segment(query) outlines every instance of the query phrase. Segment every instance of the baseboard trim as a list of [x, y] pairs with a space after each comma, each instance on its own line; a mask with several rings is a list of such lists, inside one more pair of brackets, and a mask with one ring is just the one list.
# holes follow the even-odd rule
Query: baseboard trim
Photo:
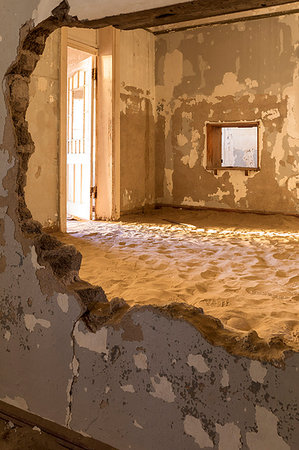
[[248, 210], [228, 208], [216, 208], [201, 206], [178, 205], [159, 203], [155, 203], [155, 209], [163, 208], [163, 207], [179, 209], [188, 210], [200, 211], [201, 210], [210, 211], [229, 212], [245, 214], [271, 215], [278, 215], [289, 216], [299, 218], [299, 213], [289, 213], [281, 211], [270, 211], [252, 210]]
[[69, 429], [56, 423], [6, 403], [0, 400], [0, 418], [11, 421], [18, 426], [28, 426], [32, 427], [36, 426], [49, 435], [55, 438], [56, 442], [68, 449], [75, 450], [116, 450], [114, 447], [94, 439], [84, 436], [79, 433]]

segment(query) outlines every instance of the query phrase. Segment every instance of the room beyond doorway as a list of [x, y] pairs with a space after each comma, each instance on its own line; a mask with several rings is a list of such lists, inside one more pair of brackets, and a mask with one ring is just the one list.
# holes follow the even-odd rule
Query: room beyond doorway
[[68, 46], [67, 53], [67, 166], [67, 216], [76, 217], [83, 219], [92, 219], [92, 202], [93, 198], [90, 194], [94, 181], [95, 151], [96, 146], [95, 137], [95, 114], [96, 110], [95, 103], [96, 99], [95, 92], [95, 78], [93, 75], [95, 69], [96, 61], [95, 56], [87, 52]]

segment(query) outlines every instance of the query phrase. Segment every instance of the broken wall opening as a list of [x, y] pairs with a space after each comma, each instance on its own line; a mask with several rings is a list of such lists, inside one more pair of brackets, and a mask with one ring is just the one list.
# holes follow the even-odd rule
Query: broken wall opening
[[[43, 233], [40, 224], [33, 219], [30, 212], [25, 203], [24, 190], [29, 157], [34, 149], [32, 138], [28, 131], [28, 126], [25, 116], [28, 105], [28, 86], [30, 79], [30, 75], [34, 69], [39, 58], [43, 51], [46, 38], [55, 28], [67, 24], [69, 19], [76, 26], [82, 25], [76, 19], [70, 18], [62, 20], [57, 18], [52, 18], [28, 33], [22, 44], [16, 63], [11, 67], [7, 74], [7, 79], [10, 90], [11, 110], [18, 142], [17, 150], [20, 160], [18, 178], [18, 187], [19, 215], [23, 232], [35, 236], [35, 243], [40, 262], [49, 264], [55, 274], [63, 283], [76, 291], [88, 310], [85, 318], [90, 327], [94, 328], [93, 321], [99, 326], [109, 320], [114, 313], [119, 310], [125, 313], [128, 307], [124, 302], [117, 299], [109, 304], [103, 290], [99, 287], [94, 287], [88, 283], [81, 280], [78, 275], [81, 262], [81, 255], [74, 247], [63, 244], [57, 240]], [[272, 348], [284, 349], [289, 348], [282, 342], [273, 340], [271, 344]], [[237, 343], [234, 332], [225, 330], [225, 333], [231, 336], [232, 342]], [[185, 306], [179, 306], [180, 314], [185, 315], [181, 311]], [[215, 325], [220, 334], [221, 326]], [[189, 307], [186, 307], [187, 315], [189, 314]], [[165, 309], [171, 312], [171, 306]], [[267, 349], [269, 350], [269, 344], [265, 344]], [[196, 307], [192, 314], [196, 314]], [[93, 320], [89, 320], [92, 315]], [[99, 303], [103, 303], [102, 307]]]
[[[77, 308], [73, 307], [74, 296], [57, 278], [66, 282], [75, 278], [59, 271], [59, 244], [38, 231], [40, 226], [32, 221], [22, 202], [20, 212], [28, 214], [22, 225], [24, 235], [20, 237], [18, 224], [15, 231], [16, 239], [23, 244], [16, 248], [20, 255], [9, 269], [16, 286], [21, 269], [23, 251], [32, 253], [25, 261], [27, 271], [20, 277], [22, 285], [18, 292], [25, 312], [32, 301], [25, 294], [31, 295], [40, 315], [26, 314], [27, 323], [18, 309], [20, 327], [13, 313], [12, 340], [6, 332], [1, 373], [8, 375], [3, 396], [6, 401], [15, 401], [23, 410], [27, 407], [41, 415], [101, 439], [104, 433], [106, 441], [119, 448], [133, 444], [140, 449], [140, 432], [144, 442], [150, 442], [161, 448], [171, 446], [197, 447], [199, 442], [210, 447], [227, 446], [227, 429], [237, 447], [247, 444], [253, 448], [257, 443], [265, 447], [270, 443], [284, 447], [296, 447], [298, 440], [297, 413], [298, 385], [297, 381], [298, 355], [292, 353], [282, 362], [286, 346], [278, 339], [267, 346], [252, 333], [241, 339], [224, 329], [219, 321], [204, 315], [196, 308], [174, 305], [163, 308], [146, 307], [131, 309], [123, 315], [118, 301], [103, 304], [103, 308], [95, 308], [84, 317], [89, 324], [89, 330], [84, 327]], [[4, 312], [9, 304], [14, 314], [18, 300], [15, 289], [3, 301]], [[14, 205], [12, 201], [6, 221], [14, 234]], [[9, 185], [11, 198], [15, 187], [12, 170], [5, 181], [5, 187]], [[35, 249], [40, 248], [45, 258], [37, 260], [32, 241], [39, 234]], [[84, 285], [82, 289], [88, 302], [92, 291], [97, 295], [95, 289]], [[12, 364], [17, 368], [20, 382], [18, 387], [10, 368]], [[41, 289], [52, 290], [54, 296], [48, 299]], [[44, 381], [47, 376], [52, 389], [44, 390]], [[64, 247], [62, 266], [69, 264]], [[16, 242], [11, 235], [8, 244], [14, 250]], [[46, 258], [58, 277], [52, 277]], [[37, 399], [36, 392], [44, 391], [43, 400]], [[35, 336], [40, 337], [41, 349], [37, 349]], [[277, 366], [285, 364], [285, 369], [272, 366], [272, 358]], [[271, 363], [252, 361], [253, 357]], [[115, 434], [116, 422], [121, 432]], [[246, 355], [249, 359], [235, 356]], [[48, 354], [55, 355], [51, 361]], [[47, 328], [51, 319], [52, 327]]]

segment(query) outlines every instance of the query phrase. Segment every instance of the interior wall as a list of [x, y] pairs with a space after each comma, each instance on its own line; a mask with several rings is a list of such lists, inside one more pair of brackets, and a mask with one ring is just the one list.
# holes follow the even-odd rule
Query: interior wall
[[148, 205], [152, 205], [155, 201], [154, 170], [154, 125], [155, 103], [154, 60], [154, 38], [153, 34], [143, 30], [120, 31], [120, 192], [121, 212], [139, 210]]
[[29, 130], [35, 145], [35, 150], [29, 161], [29, 167], [27, 177], [27, 184], [25, 190], [25, 196], [28, 207], [31, 211], [34, 218], [40, 222], [46, 228], [58, 228], [58, 222], [59, 195], [58, 186], [58, 168], [60, 117], [60, 29], [49, 35], [46, 45], [45, 50], [32, 75], [29, 88], [30, 101], [26, 116], [29, 126]]
[[[299, 153], [299, 106], [298, 13], [284, 16], [210, 26], [158, 35], [156, 41], [156, 94], [157, 110], [156, 139], [156, 190], [158, 203], [194, 207], [210, 207], [272, 212], [299, 213]], [[207, 121], [216, 122], [255, 121], [261, 120], [260, 141], [260, 171], [249, 171], [248, 176], [241, 170], [218, 169], [216, 174], [206, 169], [206, 138], [205, 125]]]
[[98, 30], [98, 60], [97, 105], [97, 136], [96, 140], [97, 144], [96, 173], [97, 194], [96, 203], [96, 219], [118, 219], [120, 214], [119, 209], [119, 150], [119, 115], [118, 111], [119, 99], [119, 50], [118, 45], [119, 31], [111, 27], [107, 27]]
[[[4, 87], [0, 94], [0, 304], [0, 399], [58, 423], [103, 440], [118, 448], [146, 449], [194, 449], [203, 448], [234, 449], [247, 448], [253, 450], [271, 448], [287, 450], [298, 448], [299, 438], [298, 431], [298, 352], [288, 351], [280, 336], [268, 343], [261, 342], [255, 333], [233, 336], [216, 320], [191, 307], [168, 307], [164, 309], [148, 306], [129, 309], [118, 299], [108, 302], [100, 288], [77, 282], [81, 256], [70, 246], [64, 247], [40, 230], [24, 206], [22, 186], [31, 141], [26, 129], [25, 113], [28, 105], [28, 84], [31, 73], [44, 49], [43, 43], [47, 35], [58, 25], [67, 25], [67, 5], [59, 1], [28, 0], [24, 2], [10, 2], [0, 16], [2, 58], [0, 72]], [[84, 4], [75, 0], [69, 0], [80, 20], [87, 19]], [[50, 16], [54, 7], [54, 17], [42, 24], [38, 30], [34, 29], [34, 18]], [[108, 9], [111, 2], [103, 0]], [[98, 18], [101, 12], [97, 11], [93, 17]], [[95, 303], [99, 309], [92, 313]], [[295, 24], [292, 32], [297, 33]]]

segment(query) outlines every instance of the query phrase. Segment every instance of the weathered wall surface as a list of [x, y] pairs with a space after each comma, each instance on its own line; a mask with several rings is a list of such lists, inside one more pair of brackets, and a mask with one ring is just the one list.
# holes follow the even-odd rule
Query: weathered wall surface
[[154, 99], [155, 95], [154, 72], [154, 36], [150, 33], [142, 30], [134, 31], [120, 31], [120, 38], [120, 190], [121, 212], [130, 211], [140, 209], [146, 205], [150, 205], [155, 202], [154, 177]]
[[[181, 320], [171, 320], [157, 309], [149, 307], [135, 307], [115, 326], [104, 326], [91, 337], [90, 333], [82, 323], [75, 325], [75, 353], [80, 363], [77, 380], [74, 384], [71, 426], [93, 436], [103, 439], [117, 448], [124, 449], [149, 450], [214, 448], [224, 450], [236, 450], [240, 449], [261, 450], [273, 448], [280, 450], [295, 449], [299, 442], [298, 416], [297, 405], [299, 390], [297, 380], [299, 359], [297, 354], [289, 358], [284, 369], [274, 367], [270, 364], [231, 356], [225, 350], [210, 345], [193, 326]], [[89, 408], [88, 418], [82, 411]]]
[[[299, 213], [299, 157], [298, 153], [299, 137], [299, 76], [298, 41], [299, 37], [298, 14], [284, 16], [230, 24], [222, 24], [157, 36], [156, 45], [156, 100], [158, 113], [156, 143], [156, 189], [158, 202], [167, 204], [286, 212]], [[247, 177], [242, 170], [218, 170], [217, 175], [206, 169], [206, 144], [205, 121], [218, 122], [250, 121], [261, 120], [260, 159], [260, 172], [250, 171]]]
[[30, 101], [26, 116], [29, 126], [29, 130], [35, 144], [35, 151], [30, 159], [25, 192], [27, 204], [35, 219], [39, 221], [45, 228], [58, 228], [58, 222], [59, 185], [58, 184], [59, 164], [58, 159], [59, 155], [60, 117], [59, 107], [60, 101], [60, 29], [49, 35], [42, 58], [39, 61], [31, 77], [29, 88]]
[[[215, 320], [191, 308], [168, 308], [164, 311], [148, 307], [130, 309], [117, 299], [108, 303], [102, 290], [80, 282], [78, 275], [81, 257], [72, 246], [65, 246], [41, 232], [40, 225], [33, 221], [24, 201], [24, 189], [29, 158], [34, 149], [25, 118], [29, 100], [29, 80], [44, 47], [45, 38], [57, 27], [75, 19], [67, 16], [67, 9], [57, 9], [51, 19], [35, 30], [31, 21], [21, 31], [21, 44], [18, 53], [19, 29], [34, 16], [45, 14], [45, 18], [59, 2], [27, 0], [23, 2], [12, 2], [2, 10], [0, 19], [1, 29], [0, 49], [1, 55], [0, 75], [4, 88], [0, 96], [0, 399], [24, 409], [103, 440], [119, 448], [157, 449], [174, 448], [206, 448], [263, 450], [268, 447], [285, 450], [296, 450], [299, 444], [298, 427], [298, 354], [290, 352], [284, 363], [276, 367], [268, 361], [280, 357], [285, 347], [279, 338], [268, 344], [261, 343], [253, 333], [244, 337], [232, 336]], [[80, 13], [80, 2], [74, 2], [79, 19], [85, 18]], [[229, 342], [234, 356], [226, 352]], [[249, 355], [269, 362], [253, 361]], [[188, 324], [184, 317], [195, 325]]]

